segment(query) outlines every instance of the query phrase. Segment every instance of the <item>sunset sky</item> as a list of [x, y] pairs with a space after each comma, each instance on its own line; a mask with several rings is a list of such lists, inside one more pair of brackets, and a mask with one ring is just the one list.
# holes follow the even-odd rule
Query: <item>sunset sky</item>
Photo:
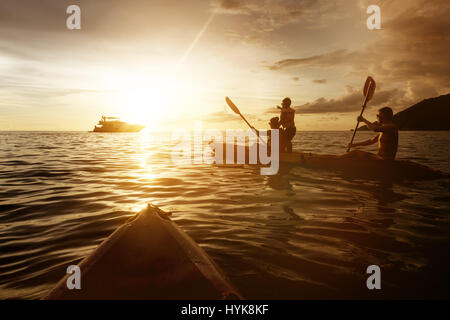
[[[245, 123], [227, 110], [223, 97], [229, 96], [256, 127], [264, 128], [283, 98], [290, 96], [297, 111], [296, 120], [298, 130], [348, 130], [353, 127], [362, 103], [362, 87], [367, 76], [371, 75], [377, 82], [377, 90], [367, 112], [368, 118], [373, 117], [377, 108], [390, 105], [397, 112], [425, 98], [450, 92], [450, 4], [449, 0], [427, 1], [412, 1], [248, 0], [130, 0], [126, 1], [110, 0], [1, 0], [0, 5], [0, 130], [91, 130], [102, 114], [120, 117], [124, 120], [144, 124], [154, 129], [193, 128], [193, 120], [203, 120], [205, 128], [245, 128]], [[66, 26], [66, 8], [73, 3], [81, 6], [82, 30], [68, 30]], [[367, 8], [371, 3], [381, 7], [381, 30], [368, 30], [366, 26]]]

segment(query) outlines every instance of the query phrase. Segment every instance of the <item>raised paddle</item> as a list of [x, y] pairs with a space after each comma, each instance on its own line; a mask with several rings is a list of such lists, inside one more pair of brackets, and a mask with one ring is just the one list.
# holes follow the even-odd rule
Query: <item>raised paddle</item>
[[241, 116], [241, 117], [247, 124], [250, 128], [256, 131], [258, 138], [262, 143], [267, 144], [260, 138], [259, 134], [259, 130], [258, 130], [251, 125], [241, 113], [237, 106], [233, 103], [229, 97], [225, 97], [225, 100], [227, 104], [231, 109], [233, 112]]
[[[374, 94], [376, 86], [376, 84], [373, 78], [369, 76], [368, 76], [365, 83], [363, 91], [364, 97], [365, 97], [364, 102], [360, 115], [360, 117], [362, 116], [364, 111], [366, 107], [367, 102], [371, 100]], [[351, 148], [351, 144], [352, 144], [358, 128], [359, 126], [360, 121], [358, 120], [349, 145], [347, 152], [349, 152]]]
[[253, 127], [245, 118], [241, 113], [237, 107], [231, 100], [229, 97], [225, 97], [225, 100], [228, 105], [232, 110], [232, 111], [241, 116], [241, 117], [247, 124], [250, 128], [255, 130], [258, 131], [258, 130]]

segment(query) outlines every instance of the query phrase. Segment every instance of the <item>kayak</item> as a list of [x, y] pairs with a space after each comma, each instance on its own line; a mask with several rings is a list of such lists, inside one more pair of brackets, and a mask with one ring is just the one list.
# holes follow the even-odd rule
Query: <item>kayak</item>
[[71, 274], [66, 275], [44, 298], [48, 300], [61, 299], [65, 300], [76, 299], [86, 300], [97, 299], [241, 299], [242, 297], [215, 263], [199, 246], [168, 217], [169, 214], [156, 207], [149, 204], [146, 208], [130, 219], [113, 233], [104, 241], [87, 257], [78, 264], [81, 274], [81, 289], [75, 289], [69, 290], [66, 283]]
[[[308, 168], [342, 172], [347, 176], [355, 177], [396, 180], [429, 180], [445, 178], [450, 178], [449, 174], [409, 160], [401, 159], [396, 159], [392, 161], [380, 159], [366, 158], [349, 158], [339, 155], [319, 154], [300, 152], [294, 152], [290, 153], [279, 153], [279, 163], [289, 164]], [[227, 154], [227, 144], [220, 145], [223, 149], [223, 163], [237, 164], [237, 158], [238, 150], [237, 145], [234, 145], [234, 150], [233, 155]], [[250, 164], [249, 157], [249, 147], [244, 147], [245, 157], [244, 164]], [[211, 147], [215, 152], [216, 145]], [[259, 157], [256, 164], [259, 164]]]
[[397, 159], [392, 161], [379, 159], [363, 158], [346, 158], [341, 156], [333, 155], [294, 152], [292, 153], [280, 153], [280, 162], [285, 163], [297, 164], [303, 167], [315, 169], [324, 169], [344, 172], [347, 175], [358, 177], [362, 177], [382, 179], [403, 180], [430, 180], [450, 177], [447, 173], [407, 160], [401, 159]]

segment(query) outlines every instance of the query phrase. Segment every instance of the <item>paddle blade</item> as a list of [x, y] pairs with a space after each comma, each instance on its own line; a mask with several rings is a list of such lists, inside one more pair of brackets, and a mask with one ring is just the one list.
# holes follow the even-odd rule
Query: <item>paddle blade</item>
[[236, 105], [233, 103], [229, 97], [226, 97], [225, 100], [227, 104], [236, 114], [240, 114], [240, 112]]
[[371, 100], [374, 94], [376, 86], [376, 84], [373, 78], [369, 76], [366, 80], [363, 91], [364, 96], [367, 97], [367, 101]]

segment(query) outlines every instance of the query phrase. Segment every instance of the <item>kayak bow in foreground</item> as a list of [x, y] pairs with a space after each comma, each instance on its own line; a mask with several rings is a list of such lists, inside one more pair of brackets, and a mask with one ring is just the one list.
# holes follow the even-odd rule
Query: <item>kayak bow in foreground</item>
[[66, 275], [44, 299], [241, 299], [242, 297], [211, 258], [184, 232], [169, 218], [167, 213], [156, 207], [149, 204], [146, 208], [130, 219], [112, 234], [90, 255], [79, 264], [81, 272], [81, 289], [68, 290], [66, 282], [70, 275]]

